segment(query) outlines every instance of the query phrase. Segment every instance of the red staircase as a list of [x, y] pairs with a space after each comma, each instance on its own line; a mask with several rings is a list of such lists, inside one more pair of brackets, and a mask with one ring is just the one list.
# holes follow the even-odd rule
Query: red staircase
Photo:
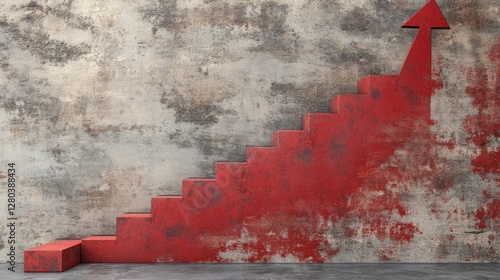
[[[283, 261], [306, 262], [329, 262], [343, 248], [329, 237], [334, 230], [347, 237], [354, 235], [352, 223], [363, 223], [362, 234], [374, 234], [380, 239], [388, 239], [403, 245], [420, 232], [414, 224], [401, 221], [407, 212], [399, 200], [389, 195], [372, 196], [373, 193], [384, 193], [394, 172], [404, 177], [404, 172], [387, 163], [398, 150], [430, 141], [430, 104], [432, 92], [440, 84], [431, 80], [431, 28], [450, 28], [435, 2], [431, 0], [403, 27], [421, 27], [399, 76], [369, 76], [359, 81], [357, 94], [340, 94], [331, 100], [331, 113], [310, 113], [303, 118], [303, 130], [286, 130], [273, 132], [272, 147], [247, 147], [246, 162], [216, 162], [215, 178], [201, 178], [185, 179], [182, 184], [182, 196], [160, 196], [152, 198], [151, 214], [125, 214], [117, 218], [116, 236], [92, 236], [79, 241], [59, 241], [25, 251], [25, 271], [62, 271], [80, 262], [265, 262]], [[63, 252], [69, 250], [74, 253], [70, 256]]]

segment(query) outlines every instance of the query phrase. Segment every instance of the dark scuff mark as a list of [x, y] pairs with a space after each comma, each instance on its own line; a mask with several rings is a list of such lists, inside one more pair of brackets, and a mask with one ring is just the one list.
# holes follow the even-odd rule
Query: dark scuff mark
[[434, 177], [432, 186], [433, 186], [439, 191], [446, 191], [453, 187], [455, 183], [455, 178], [453, 173], [449, 174], [448, 173], [444, 174], [438, 174]]
[[376, 100], [377, 98], [378, 100], [381, 96], [381, 93], [378, 89], [376, 90], [372, 93], [371, 97]]
[[227, 110], [222, 108], [222, 106], [216, 103], [205, 103], [189, 100], [183, 96], [176, 90], [172, 90], [170, 96], [164, 91], [159, 101], [166, 106], [166, 108], [175, 110], [175, 122], [184, 122], [207, 126], [213, 125], [219, 121], [219, 117], [223, 115], [234, 115], [237, 113], [233, 110]]
[[176, 225], [173, 225], [175, 226], [165, 228], [163, 231], [165, 238], [169, 239], [181, 236], [188, 228], [180, 224]]
[[306, 163], [311, 163], [313, 159], [312, 149], [308, 148], [309, 149], [305, 149], [298, 152], [298, 155], [297, 155], [300, 160]]
[[217, 205], [221, 203], [222, 197], [221, 193], [220, 193], [219, 189], [213, 187], [209, 189], [208, 194], [210, 198], [210, 205]]
[[464, 231], [465, 234], [474, 234], [476, 235], [481, 234], [487, 232], [484, 230], [474, 230], [470, 231]]
[[338, 141], [332, 141], [330, 144], [330, 149], [331, 151], [329, 156], [333, 161], [336, 158], [345, 156], [346, 152], [347, 152], [346, 145], [341, 142], [342, 141], [336, 142]]

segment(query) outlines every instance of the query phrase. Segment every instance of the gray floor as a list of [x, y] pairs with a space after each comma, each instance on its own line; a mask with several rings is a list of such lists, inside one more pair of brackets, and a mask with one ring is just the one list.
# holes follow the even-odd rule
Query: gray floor
[[339, 279], [356, 280], [361, 279], [380, 280], [405, 280], [416, 279], [420, 280], [433, 279], [439, 280], [444, 279], [491, 279], [500, 280], [500, 264], [81, 264], [63, 273], [22, 273], [22, 265], [16, 267], [17, 272], [13, 273], [7, 270], [7, 265], [1, 264], [0, 269], [0, 279], [4, 280], [13, 279], [48, 279], [52, 280], [63, 279], [91, 279], [96, 280], [119, 279], [199, 279], [203, 280], [242, 279], [298, 279], [302, 280], [323, 279]]

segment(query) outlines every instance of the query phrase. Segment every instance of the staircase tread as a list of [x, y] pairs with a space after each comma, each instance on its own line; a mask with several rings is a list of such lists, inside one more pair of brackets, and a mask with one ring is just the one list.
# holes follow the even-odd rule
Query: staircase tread
[[151, 213], [127, 213], [119, 216], [116, 218], [150, 218], [152, 217]]
[[55, 240], [55, 241], [39, 246], [25, 250], [28, 251], [57, 251], [66, 249], [73, 246], [81, 244], [81, 240]]
[[112, 235], [107, 235], [105, 236], [93, 236], [87, 237], [82, 239], [82, 241], [116, 241], [116, 235], [110, 236]]

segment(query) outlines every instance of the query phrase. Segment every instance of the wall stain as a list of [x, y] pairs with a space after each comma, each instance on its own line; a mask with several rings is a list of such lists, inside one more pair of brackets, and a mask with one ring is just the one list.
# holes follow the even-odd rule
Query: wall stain
[[245, 147], [240, 144], [244, 142], [244, 137], [239, 135], [212, 135], [208, 137], [204, 135], [197, 135], [193, 136], [195, 144], [202, 154], [206, 157], [215, 156], [219, 158], [224, 159], [224, 161], [245, 161]]
[[46, 16], [50, 14], [54, 16], [58, 17], [62, 19], [71, 27], [83, 30], [87, 30], [92, 27], [91, 21], [89, 17], [85, 17], [77, 15], [71, 12], [72, 4], [73, 0], [69, 0], [61, 3], [53, 7], [47, 5], [45, 7], [36, 1], [31, 1], [26, 5], [22, 5], [17, 9], [25, 11], [30, 11], [30, 13], [25, 14], [21, 19], [21, 21], [25, 21], [33, 23], [39, 23]]
[[203, 22], [205, 22], [212, 26], [221, 27], [230, 27], [234, 26], [243, 27], [249, 27], [250, 25], [254, 25], [252, 17], [247, 15], [247, 9], [254, 11], [256, 8], [255, 4], [247, 3], [239, 3], [235, 4], [223, 3], [224, 4], [213, 3], [207, 7], [196, 11], [196, 17]]
[[500, 23], [498, 20], [498, 10], [496, 20], [489, 17], [485, 9], [489, 5], [484, 5], [477, 1], [473, 0], [455, 1], [451, 1], [447, 0], [444, 2], [451, 2], [452, 4], [446, 3], [442, 5], [445, 7], [453, 7], [446, 10], [444, 10], [447, 16], [449, 22], [466, 26], [472, 30], [479, 31], [490, 31], [497, 32], [500, 27]]
[[376, 20], [368, 12], [367, 10], [359, 7], [357, 7], [352, 10], [348, 12], [345, 16], [342, 17], [340, 25], [343, 31], [354, 32], [365, 32], [371, 28], [371, 24]]
[[16, 82], [17, 90], [15, 95], [11, 93], [0, 95], [1, 105], [11, 117], [10, 122], [11, 122], [10, 131], [19, 139], [24, 137], [33, 136], [28, 138], [34, 139], [37, 138], [57, 135], [63, 127], [58, 126], [63, 115], [64, 105], [59, 99], [44, 94], [43, 90], [47, 89], [49, 85], [47, 81], [43, 79], [39, 80], [34, 79], [27, 73], [19, 71], [6, 62], [3, 62], [3, 69], [10, 83]]
[[179, 129], [175, 129], [174, 131], [168, 134], [168, 140], [173, 143], [175, 144], [180, 148], [189, 148], [193, 147], [192, 139], [191, 136], [184, 133]]
[[291, 103], [298, 108], [297, 114], [315, 112], [329, 112], [329, 100], [333, 97], [335, 88], [334, 85], [314, 83], [308, 83], [299, 85], [291, 83], [279, 83], [275, 82], [271, 84], [271, 91], [269, 97], [270, 99], [281, 98], [280, 103]]
[[262, 6], [260, 15], [257, 24], [261, 31], [260, 35], [261, 35], [262, 44], [249, 50], [253, 51], [270, 53], [280, 60], [287, 63], [295, 62], [299, 58], [300, 42], [300, 37], [294, 30], [289, 28], [285, 23], [288, 13], [288, 6], [284, 4], [279, 4], [275, 2], [265, 2]]
[[174, 88], [169, 95], [164, 91], [161, 96], [160, 102], [166, 106], [166, 108], [175, 110], [175, 122], [182, 122], [191, 123], [204, 126], [209, 126], [215, 124], [219, 121], [219, 117], [225, 115], [236, 115], [235, 111], [231, 109], [224, 109], [218, 102], [208, 103], [192, 99], [188, 99], [182, 95]]
[[156, 34], [159, 29], [164, 29], [170, 32], [176, 33], [187, 26], [187, 23], [183, 20], [183, 16], [177, 7], [177, 0], [156, 0], [155, 3], [139, 10], [143, 17], [143, 19], [151, 23], [152, 25], [152, 34]]
[[364, 43], [352, 42], [348, 46], [344, 46], [337, 43], [326, 40], [321, 40], [317, 46], [320, 50], [322, 54], [321, 59], [330, 64], [333, 69], [338, 70], [348, 67], [357, 67], [359, 72], [359, 77], [371, 74], [387, 73], [388, 70], [382, 58], [376, 55], [372, 50], [372, 46], [368, 45]]
[[11, 33], [21, 49], [23, 50], [27, 50], [32, 54], [40, 59], [42, 63], [49, 62], [56, 65], [63, 65], [72, 60], [76, 60], [83, 56], [83, 55], [91, 53], [91, 48], [89, 44], [85, 43], [81, 43], [77, 45], [72, 45], [60, 40], [51, 39], [48, 33], [38, 32], [28, 29], [22, 29], [17, 25], [12, 23], [2, 22], [0, 20], [0, 27], [4, 27], [5, 31]]
[[201, 25], [222, 28], [232, 34], [240, 31], [243, 36], [258, 42], [257, 46], [248, 48], [248, 51], [266, 53], [273, 55], [277, 59], [286, 63], [296, 62], [299, 57], [299, 53], [301, 45], [300, 36], [291, 28], [286, 23], [287, 18], [289, 11], [289, 5], [270, 1], [261, 4], [249, 3], [239, 3], [235, 4], [221, 3], [213, 1], [209, 3], [206, 7], [194, 9], [194, 17], [190, 19], [190, 24], [194, 26]]
[[316, 112], [330, 112], [329, 103], [330, 100], [338, 90], [335, 85], [315, 83], [296, 84], [290, 83], [281, 83], [273, 82], [271, 86], [267, 99], [272, 103], [279, 103], [280, 105], [277, 112], [269, 119], [264, 123], [264, 128], [271, 131], [275, 130], [290, 129], [302, 129], [302, 117], [306, 114]]

